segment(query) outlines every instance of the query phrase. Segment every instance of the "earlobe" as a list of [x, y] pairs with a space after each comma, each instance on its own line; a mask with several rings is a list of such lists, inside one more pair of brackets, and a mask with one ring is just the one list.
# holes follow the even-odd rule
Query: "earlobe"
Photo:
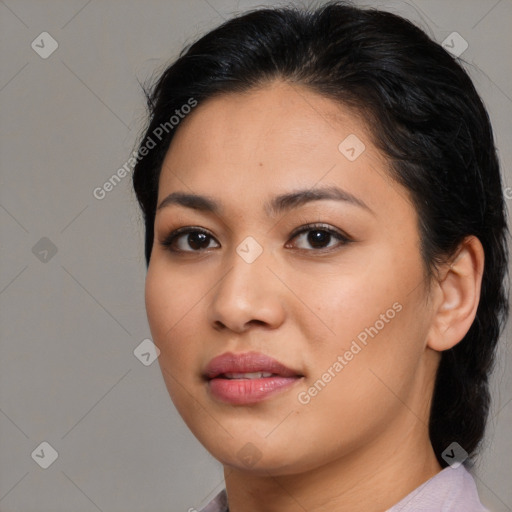
[[469, 236], [462, 242], [454, 258], [450, 260], [442, 270], [441, 276], [434, 284], [438, 298], [433, 314], [432, 325], [427, 342], [427, 346], [436, 351], [442, 351], [450, 349], [463, 339], [473, 323], [478, 308], [485, 257], [483, 248], [480, 241], [474, 236]]

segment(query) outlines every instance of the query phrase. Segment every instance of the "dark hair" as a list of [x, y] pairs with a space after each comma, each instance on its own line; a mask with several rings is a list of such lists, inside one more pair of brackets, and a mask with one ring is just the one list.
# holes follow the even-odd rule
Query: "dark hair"
[[465, 238], [474, 234], [481, 242], [485, 252], [485, 265], [480, 301], [475, 321], [462, 341], [451, 349], [443, 352], [437, 374], [429, 425], [431, 441], [440, 465], [447, 466], [440, 454], [455, 440], [470, 454], [474, 454], [484, 434], [490, 400], [488, 381], [501, 328], [507, 314], [507, 294], [505, 288], [507, 257], [505, 208], [498, 161], [488, 114], [468, 75], [451, 55], [410, 22], [393, 14], [372, 9], [362, 9], [340, 2], [331, 2], [313, 10], [290, 7], [252, 11], [228, 21], [183, 50], [177, 60], [166, 70], [148, 95], [149, 124], [138, 149], [157, 145], [143, 156], [139, 153], [133, 176], [133, 185], [145, 219], [145, 257], [149, 265], [154, 235], [154, 223], [160, 170], [175, 131], [169, 124], [169, 118], [192, 98], [199, 104], [217, 95], [246, 91], [277, 79], [304, 86], [359, 112], [371, 127], [375, 145], [388, 156], [391, 176], [409, 191], [419, 216], [422, 252], [428, 278], [440, 263], [452, 256]]

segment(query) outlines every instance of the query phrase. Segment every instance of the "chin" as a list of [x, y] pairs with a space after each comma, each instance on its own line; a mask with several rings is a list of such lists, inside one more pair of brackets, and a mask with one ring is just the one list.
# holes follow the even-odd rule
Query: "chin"
[[224, 466], [238, 471], [249, 472], [256, 475], [268, 476], [270, 474], [274, 476], [280, 476], [297, 474], [319, 466], [318, 454], [302, 453], [297, 450], [303, 449], [304, 445], [295, 447], [290, 445], [291, 433], [284, 438], [283, 436], [271, 440], [256, 436], [250, 437], [247, 433], [243, 434], [232, 432], [233, 437], [218, 438], [214, 439], [197, 437], [210, 454]]

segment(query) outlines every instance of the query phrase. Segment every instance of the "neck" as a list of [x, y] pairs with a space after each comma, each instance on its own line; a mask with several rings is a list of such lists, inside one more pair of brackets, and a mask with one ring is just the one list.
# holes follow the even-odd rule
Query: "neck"
[[425, 425], [410, 415], [407, 419], [408, 427], [403, 432], [403, 437], [383, 435], [376, 441], [322, 466], [295, 474], [280, 475], [270, 470], [262, 474], [225, 466], [224, 472], [230, 512], [288, 512], [300, 510], [311, 512], [383, 512], [394, 505], [424, 482], [438, 473], [441, 469], [428, 438], [428, 430]]

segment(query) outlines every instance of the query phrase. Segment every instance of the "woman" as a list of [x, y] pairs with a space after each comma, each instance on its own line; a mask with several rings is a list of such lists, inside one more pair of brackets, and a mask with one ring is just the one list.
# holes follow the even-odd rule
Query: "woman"
[[224, 466], [226, 488], [204, 511], [258, 511], [482, 511], [469, 466], [483, 436], [489, 403], [488, 378], [507, 305], [503, 282], [506, 269], [505, 217], [499, 168], [488, 115], [467, 74], [449, 54], [408, 21], [388, 13], [333, 2], [316, 10], [264, 9], [228, 21], [193, 44], [163, 74], [149, 96], [150, 122], [140, 145], [133, 183], [145, 219], [147, 272], [146, 307], [153, 339], [160, 350], [160, 365], [171, 399], [195, 436]]

